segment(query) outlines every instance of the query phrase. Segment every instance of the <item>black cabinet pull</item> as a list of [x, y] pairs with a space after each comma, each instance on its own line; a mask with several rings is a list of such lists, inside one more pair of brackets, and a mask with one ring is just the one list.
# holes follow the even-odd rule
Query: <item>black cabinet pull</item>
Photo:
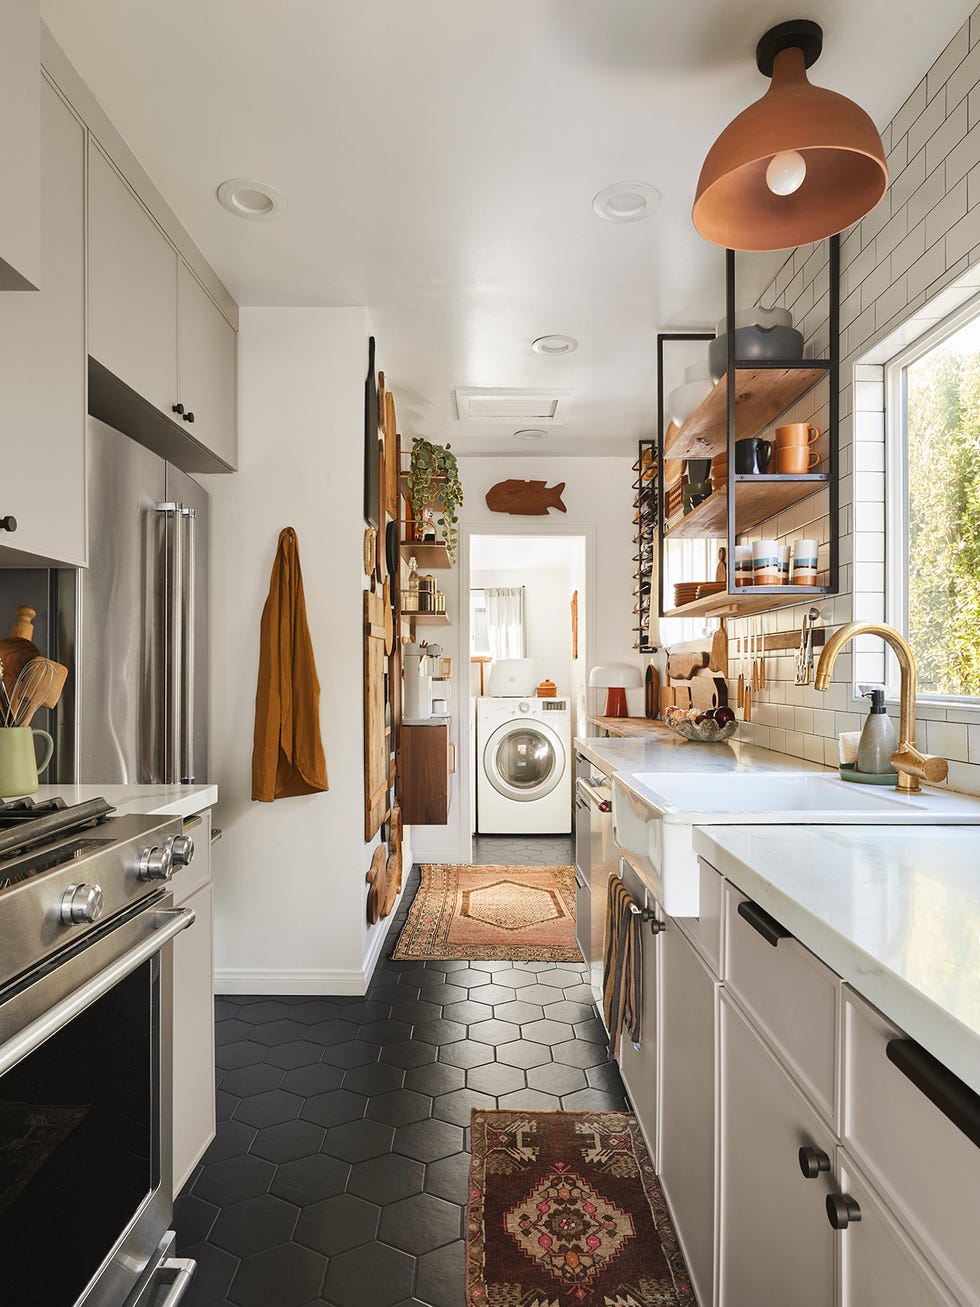
[[813, 1146], [804, 1146], [799, 1149], [798, 1157], [802, 1175], [808, 1179], [817, 1178], [821, 1173], [829, 1172], [831, 1165], [829, 1156], [822, 1150]]
[[172, 411], [176, 414], [181, 415], [185, 412], [183, 403], [177, 403], [172, 405]]
[[182, 414], [182, 420], [188, 423], [193, 423], [195, 419], [194, 412], [190, 411]]
[[17, 519], [10, 514], [0, 518], [0, 530], [14, 533], [17, 529]]
[[829, 1221], [834, 1230], [845, 1230], [852, 1223], [858, 1223], [861, 1219], [861, 1208], [854, 1198], [846, 1194], [831, 1194], [826, 1197], [826, 1208]]
[[765, 939], [771, 946], [776, 947], [782, 939], [792, 938], [791, 932], [787, 930], [768, 913], [752, 901], [746, 899], [739, 903], [737, 909], [739, 915], [743, 917], [753, 929]]
[[886, 1043], [886, 1057], [976, 1146], [980, 1148], [980, 1096], [913, 1040], [908, 1038], [895, 1038]]

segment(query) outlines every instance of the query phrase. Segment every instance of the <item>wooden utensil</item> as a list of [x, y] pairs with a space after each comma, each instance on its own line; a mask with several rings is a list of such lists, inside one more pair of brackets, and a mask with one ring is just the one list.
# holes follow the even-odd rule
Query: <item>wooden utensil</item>
[[727, 678], [728, 672], [728, 639], [725, 619], [721, 618], [719, 623], [719, 627], [713, 635], [708, 666], [713, 671], [718, 672]]
[[690, 679], [696, 672], [708, 664], [708, 654], [704, 652], [697, 653], [669, 654], [667, 661], [667, 670], [669, 681]]
[[744, 691], [743, 714], [743, 721], [751, 721], [751, 712], [752, 690], [751, 686], [747, 685]]
[[727, 556], [727, 550], [724, 546], [719, 548], [718, 553], [718, 560], [715, 578], [716, 582], [727, 584], [727, 566], [726, 562]]
[[16, 616], [11, 628], [10, 636], [0, 641], [0, 656], [4, 669], [4, 680], [8, 693], [12, 692], [13, 686], [25, 666], [31, 661], [40, 657], [40, 652], [33, 641], [33, 621], [36, 615], [36, 610], [29, 606], [19, 606], [16, 611]]
[[766, 685], [765, 644], [764, 619], [760, 618], [760, 644], [759, 667], [759, 689], [765, 689]]
[[52, 669], [55, 665], [46, 659], [38, 658], [27, 663], [19, 675], [10, 695], [10, 711], [13, 720], [9, 724], [19, 727], [28, 725], [38, 709], [50, 694], [53, 675]]
[[385, 654], [390, 657], [394, 646], [394, 616], [391, 601], [391, 578], [386, 576], [383, 585], [384, 619], [384, 634]]
[[739, 708], [744, 707], [745, 679], [745, 660], [746, 638], [743, 634], [739, 641], [739, 671], [737, 687], [737, 696], [736, 701]]

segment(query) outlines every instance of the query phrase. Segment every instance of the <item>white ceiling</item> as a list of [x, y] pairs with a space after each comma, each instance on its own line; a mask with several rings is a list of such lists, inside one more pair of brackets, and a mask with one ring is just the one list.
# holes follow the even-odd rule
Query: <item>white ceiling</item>
[[[974, 6], [970, 0], [813, 0], [803, 9], [787, 0], [491, 0], [166, 0], [42, 0], [46, 22], [233, 294], [244, 305], [367, 305], [404, 433], [451, 441], [459, 453], [574, 454], [633, 452], [635, 438], [655, 431], [655, 338], [657, 330], [711, 324], [723, 311], [723, 254], [694, 233], [690, 210], [701, 160], [720, 128], [766, 87], [754, 64], [755, 41], [775, 22], [806, 15], [825, 26], [825, 47], [812, 79], [857, 98], [883, 126]], [[515, 441], [507, 427], [457, 422], [452, 395], [455, 386], [561, 387], [573, 390], [568, 421], [534, 444]], [[225, 212], [214, 197], [220, 181], [253, 176], [283, 189], [290, 207], [281, 219], [250, 223]], [[610, 225], [591, 212], [593, 194], [623, 179], [650, 182], [664, 194], [661, 209], [650, 221]], [[572, 334], [582, 345], [568, 358], [541, 357], [530, 350], [531, 339], [546, 333]], [[761, 287], [777, 256], [767, 256], [745, 274], [745, 292]]]

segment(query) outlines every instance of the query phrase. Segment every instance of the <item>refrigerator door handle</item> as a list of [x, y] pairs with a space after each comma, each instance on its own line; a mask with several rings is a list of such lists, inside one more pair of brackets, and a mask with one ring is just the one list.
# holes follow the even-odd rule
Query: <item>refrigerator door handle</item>
[[183, 599], [184, 583], [183, 508], [179, 501], [162, 506], [168, 512], [168, 604], [166, 642], [168, 680], [167, 693], [167, 761], [165, 783], [172, 784], [178, 783], [182, 764], [182, 747], [181, 743], [183, 683]]
[[196, 509], [181, 506], [178, 533], [185, 536], [182, 564], [181, 612], [182, 624], [179, 656], [182, 670], [182, 685], [176, 699], [176, 711], [180, 724], [180, 749], [177, 778], [181, 784], [193, 784], [195, 780], [195, 760], [194, 755], [195, 733], [194, 711], [195, 693], [195, 649], [196, 645], [195, 622], [197, 601], [195, 548], [196, 542]]

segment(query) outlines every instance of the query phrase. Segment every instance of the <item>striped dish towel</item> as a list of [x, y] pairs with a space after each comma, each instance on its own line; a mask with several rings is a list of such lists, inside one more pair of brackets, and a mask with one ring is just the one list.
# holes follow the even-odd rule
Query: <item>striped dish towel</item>
[[610, 1036], [610, 1055], [617, 1057], [621, 1033], [624, 1027], [635, 1046], [639, 1047], [641, 1012], [641, 964], [642, 960], [641, 919], [633, 899], [617, 874], [611, 874], [607, 885], [607, 913], [604, 945], [603, 1006], [606, 1026]]

